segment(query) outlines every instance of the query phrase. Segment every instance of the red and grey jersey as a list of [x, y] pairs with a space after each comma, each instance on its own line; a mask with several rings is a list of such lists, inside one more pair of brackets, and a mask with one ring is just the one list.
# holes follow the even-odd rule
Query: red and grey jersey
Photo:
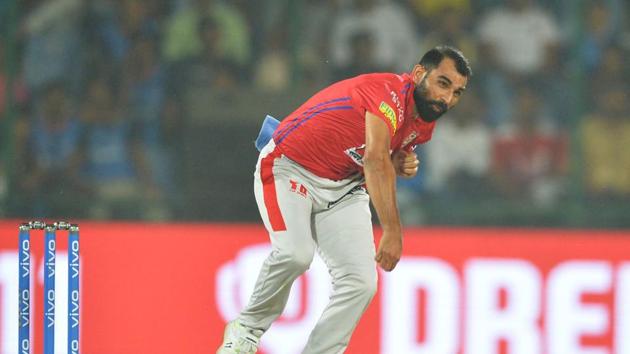
[[365, 146], [365, 113], [370, 112], [383, 120], [389, 128], [391, 139], [391, 152], [401, 149], [411, 151], [417, 144], [426, 143], [431, 137], [436, 122], [427, 123], [414, 113], [413, 82], [408, 74], [399, 75], [388, 72], [362, 75], [336, 83], [317, 93], [282, 121], [274, 133], [273, 138], [278, 149], [289, 158], [320, 177], [336, 180], [344, 179], [362, 171], [362, 158]]

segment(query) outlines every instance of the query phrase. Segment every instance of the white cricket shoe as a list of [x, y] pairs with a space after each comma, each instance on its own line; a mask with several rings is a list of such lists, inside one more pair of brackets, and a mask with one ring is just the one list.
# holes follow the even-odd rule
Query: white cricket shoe
[[224, 339], [222, 344], [216, 354], [256, 354], [260, 339], [262, 335], [263, 331], [250, 329], [242, 325], [236, 320], [227, 323], [224, 333]]

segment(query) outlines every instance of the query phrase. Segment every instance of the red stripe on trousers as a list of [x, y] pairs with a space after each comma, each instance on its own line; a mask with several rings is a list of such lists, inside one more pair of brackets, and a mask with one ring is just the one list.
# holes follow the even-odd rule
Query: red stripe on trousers
[[278, 150], [274, 150], [261, 160], [261, 179], [263, 186], [263, 197], [269, 220], [273, 231], [286, 231], [286, 227], [281, 212], [277, 199], [275, 180], [273, 173], [273, 168], [274, 160], [282, 154]]

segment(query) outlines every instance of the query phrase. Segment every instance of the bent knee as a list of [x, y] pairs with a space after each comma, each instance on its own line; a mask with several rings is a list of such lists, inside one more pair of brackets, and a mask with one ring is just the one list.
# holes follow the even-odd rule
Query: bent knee
[[372, 298], [375, 294], [377, 291], [377, 276], [375, 275], [374, 277], [366, 278], [363, 279], [362, 285], [360, 289], [361, 293], [365, 295], [367, 297]]
[[358, 273], [351, 274], [348, 278], [352, 282], [350, 284], [354, 292], [361, 296], [371, 299], [375, 294], [377, 290], [377, 273], [375, 269], [372, 271], [365, 271]]
[[314, 250], [294, 250], [291, 252], [287, 252], [282, 255], [283, 260], [289, 268], [293, 269], [301, 273], [309, 269], [310, 265], [312, 262], [314, 254]]

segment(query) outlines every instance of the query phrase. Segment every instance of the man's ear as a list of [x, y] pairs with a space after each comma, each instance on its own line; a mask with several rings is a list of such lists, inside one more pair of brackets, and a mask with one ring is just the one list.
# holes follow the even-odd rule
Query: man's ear
[[414, 82], [417, 85], [423, 80], [427, 73], [427, 71], [425, 67], [419, 64], [417, 64], [413, 67], [411, 75]]

